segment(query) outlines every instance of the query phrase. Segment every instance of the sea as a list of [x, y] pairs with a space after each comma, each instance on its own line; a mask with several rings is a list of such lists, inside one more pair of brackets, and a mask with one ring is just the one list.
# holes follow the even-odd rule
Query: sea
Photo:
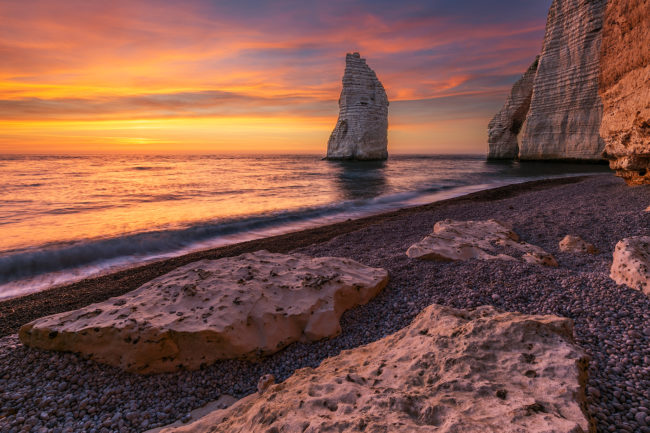
[[0, 299], [15, 297], [148, 262], [181, 254], [427, 203], [499, 186], [539, 179], [609, 172], [607, 166], [582, 164], [527, 162], [486, 162], [484, 155], [396, 155], [383, 162], [339, 162], [323, 160], [319, 155], [218, 156], [214, 155], [86, 155], [80, 156], [26, 155], [0, 155]]

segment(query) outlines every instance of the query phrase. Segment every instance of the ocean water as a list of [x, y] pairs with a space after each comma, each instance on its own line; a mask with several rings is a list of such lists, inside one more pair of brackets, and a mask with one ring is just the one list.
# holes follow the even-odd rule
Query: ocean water
[[0, 299], [17, 296], [133, 265], [198, 250], [430, 202], [502, 185], [550, 177], [609, 172], [606, 166], [557, 163], [487, 163], [482, 156], [392, 156], [388, 161], [359, 163], [325, 161], [318, 156], [31, 156], [0, 156]]

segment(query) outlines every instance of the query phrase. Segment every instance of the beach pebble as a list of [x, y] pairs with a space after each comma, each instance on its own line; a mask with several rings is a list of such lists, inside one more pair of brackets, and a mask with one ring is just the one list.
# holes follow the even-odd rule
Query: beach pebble
[[[42, 428], [63, 431], [143, 431], [144, 420], [148, 429], [171, 423], [225, 393], [237, 398], [256, 392], [259, 377], [272, 373], [280, 383], [301, 367], [317, 367], [325, 358], [376, 340], [407, 326], [417, 313], [433, 303], [466, 309], [490, 303], [500, 309], [531, 314], [554, 314], [572, 318], [576, 343], [591, 357], [587, 386], [588, 406], [600, 431], [650, 432], [650, 296], [611, 281], [609, 274], [614, 247], [621, 238], [647, 235], [648, 214], [637, 212], [650, 201], [648, 188], [629, 188], [612, 176], [596, 176], [575, 184], [568, 184], [486, 201], [467, 200], [395, 216], [380, 225], [362, 226], [355, 231], [297, 250], [309, 256], [345, 256], [369, 266], [388, 269], [391, 280], [387, 287], [367, 304], [348, 311], [341, 317], [342, 333], [336, 338], [310, 343], [297, 342], [260, 361], [226, 360], [197, 370], [140, 376], [84, 359], [72, 353], [51, 353], [24, 347], [15, 334], [0, 338], [0, 407], [16, 413], [0, 413], [0, 431], [35, 432]], [[408, 259], [403, 251], [429, 233], [433, 222], [446, 219], [477, 220], [492, 218], [511, 222], [519, 235], [554, 254], [560, 254], [557, 241], [568, 233], [579, 233], [596, 244], [603, 254], [562, 254], [558, 269], [518, 262], [469, 260], [465, 262], [443, 263]], [[103, 427], [104, 420], [119, 412], [123, 414], [116, 426]], [[41, 411], [48, 414], [47, 422], [40, 418]], [[104, 406], [99, 402], [107, 394]]]

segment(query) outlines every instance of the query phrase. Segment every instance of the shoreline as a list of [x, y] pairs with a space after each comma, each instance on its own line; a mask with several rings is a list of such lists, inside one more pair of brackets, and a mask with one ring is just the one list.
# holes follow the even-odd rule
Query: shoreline
[[[298, 253], [314, 257], [345, 257], [371, 267], [385, 268], [391, 277], [386, 287], [366, 304], [347, 310], [340, 319], [341, 335], [309, 343], [295, 342], [278, 352], [255, 361], [222, 360], [193, 371], [140, 375], [89, 360], [72, 353], [43, 351], [24, 346], [15, 334], [0, 338], [0, 385], [5, 390], [0, 399], [0, 431], [38, 431], [43, 428], [73, 431], [109, 430], [118, 431], [144, 431], [185, 419], [190, 412], [225, 395], [241, 398], [256, 391], [259, 378], [270, 373], [281, 383], [303, 367], [314, 367], [344, 351], [376, 341], [407, 327], [419, 313], [432, 304], [459, 309], [472, 309], [486, 304], [504, 312], [565, 317], [572, 320], [574, 342], [590, 357], [584, 403], [599, 431], [650, 432], [650, 354], [650, 298], [642, 292], [615, 283], [609, 275], [615, 243], [626, 237], [650, 235], [650, 186], [630, 188], [615, 176], [584, 176], [516, 184], [379, 215], [205, 251], [1, 303], [1, 317], [13, 320], [14, 330], [25, 319], [77, 307], [119, 294], [175, 267], [198, 259], [230, 256], [263, 248]], [[410, 259], [404, 252], [430, 232], [435, 222], [447, 219], [464, 221], [494, 219], [510, 224], [523, 241], [536, 245], [556, 257], [559, 267], [545, 267], [525, 262], [503, 260], [443, 262]], [[577, 254], [560, 251], [558, 243], [567, 234], [580, 236], [599, 250], [598, 254]]]
[[176, 268], [198, 260], [221, 258], [264, 249], [274, 252], [285, 253], [295, 249], [326, 241], [334, 237], [407, 214], [422, 212], [436, 208], [469, 201], [491, 201], [515, 196], [522, 193], [577, 182], [596, 175], [585, 175], [546, 179], [515, 183], [470, 193], [421, 205], [413, 206], [344, 221], [321, 225], [314, 227], [193, 252], [129, 267], [89, 278], [16, 297], [0, 300], [0, 338], [17, 332], [22, 325], [40, 317], [80, 308], [84, 306], [126, 293], [155, 278]]

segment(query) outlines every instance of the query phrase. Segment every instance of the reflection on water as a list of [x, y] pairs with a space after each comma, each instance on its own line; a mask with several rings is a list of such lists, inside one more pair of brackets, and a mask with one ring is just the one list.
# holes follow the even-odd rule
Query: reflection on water
[[386, 165], [386, 161], [361, 161], [357, 162], [349, 161], [329, 161], [330, 164], [336, 166], [337, 172], [337, 176], [335, 179], [335, 184], [340, 191], [342, 200], [352, 200], [376, 197], [384, 194], [387, 190], [387, 183], [385, 171]]
[[562, 162], [548, 161], [525, 161], [503, 160], [489, 160], [485, 162], [487, 168], [492, 171], [495, 175], [513, 177], [545, 177], [558, 175], [579, 173], [583, 174], [596, 173], [605, 173], [609, 172], [607, 162], [599, 163]]
[[372, 162], [322, 161], [319, 155], [222, 156], [215, 155], [173, 156], [140, 155], [50, 156], [0, 156], [0, 235], [0, 298], [26, 293], [114, 268], [157, 258], [307, 227], [433, 201], [494, 186], [540, 178], [599, 172], [610, 173], [608, 166], [562, 163], [518, 162], [486, 162], [483, 156], [442, 155], [432, 156], [391, 156], [388, 161]]

